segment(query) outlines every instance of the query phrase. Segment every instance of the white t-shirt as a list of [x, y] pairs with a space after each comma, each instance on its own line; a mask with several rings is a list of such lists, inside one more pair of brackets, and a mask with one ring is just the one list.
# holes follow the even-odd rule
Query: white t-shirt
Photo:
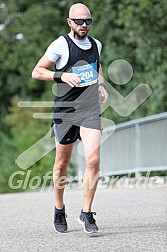
[[[60, 37], [51, 43], [47, 49], [45, 53], [45, 54], [49, 59], [51, 61], [55, 63], [57, 69], [61, 69], [62, 68], [67, 64], [69, 56], [69, 50], [68, 45], [66, 39], [62, 36], [60, 36]], [[73, 41], [76, 45], [82, 49], [86, 50], [91, 48], [91, 43], [87, 37], [81, 40], [75, 39], [69, 32], [69, 36]], [[102, 45], [100, 41], [96, 39], [94, 39], [97, 45], [98, 51], [100, 56]]]

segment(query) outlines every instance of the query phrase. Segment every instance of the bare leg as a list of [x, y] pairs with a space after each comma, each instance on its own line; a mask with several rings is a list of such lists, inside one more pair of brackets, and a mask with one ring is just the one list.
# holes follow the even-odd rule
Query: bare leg
[[54, 165], [53, 170], [53, 179], [54, 185], [55, 201], [55, 205], [57, 209], [62, 209], [64, 205], [63, 198], [64, 191], [66, 179], [67, 179], [67, 167], [71, 156], [73, 145], [73, 144], [64, 145], [57, 143], [56, 144], [56, 156]]
[[94, 196], [97, 186], [99, 173], [100, 153], [100, 144], [101, 134], [100, 130], [85, 128], [86, 127], [81, 127], [80, 129], [80, 133], [83, 143], [85, 157], [86, 165], [86, 169], [85, 171], [83, 183], [84, 187], [84, 199], [83, 212], [87, 212], [91, 211], [91, 208]]

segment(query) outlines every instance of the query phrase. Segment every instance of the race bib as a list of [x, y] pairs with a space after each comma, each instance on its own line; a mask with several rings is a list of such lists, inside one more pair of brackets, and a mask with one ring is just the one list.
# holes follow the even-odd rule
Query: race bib
[[85, 86], [91, 85], [97, 83], [98, 76], [97, 67], [97, 62], [94, 62], [94, 63], [82, 65], [80, 66], [76, 66], [72, 67], [73, 73], [77, 74], [80, 79], [80, 85], [79, 85], [80, 87]]

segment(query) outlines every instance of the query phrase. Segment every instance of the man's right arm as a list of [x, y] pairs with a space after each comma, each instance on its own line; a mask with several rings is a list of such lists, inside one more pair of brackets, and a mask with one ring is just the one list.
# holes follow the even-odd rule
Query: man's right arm
[[49, 70], [49, 69], [53, 63], [53, 62], [50, 61], [46, 55], [44, 55], [39, 61], [35, 67], [32, 72], [32, 78], [39, 80], [53, 81], [54, 71]]
[[[50, 70], [49, 69], [53, 63], [52, 60], [51, 62], [45, 54], [39, 61], [35, 67], [32, 72], [32, 78], [39, 80], [52, 81], [54, 80], [54, 76], [55, 72]], [[75, 87], [79, 86], [80, 80], [78, 76], [76, 74], [72, 73], [63, 73], [61, 77], [61, 80], [66, 83], [72, 87], [77, 86]]]

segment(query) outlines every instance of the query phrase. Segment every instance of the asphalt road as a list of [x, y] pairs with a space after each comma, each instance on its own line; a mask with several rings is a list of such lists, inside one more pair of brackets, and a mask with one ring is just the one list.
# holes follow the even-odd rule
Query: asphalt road
[[82, 190], [77, 188], [65, 190], [65, 199], [68, 218], [69, 230], [66, 234], [61, 234], [55, 233], [52, 226], [53, 218], [54, 200], [53, 191], [47, 192], [34, 192], [0, 195], [0, 252], [6, 251], [11, 252], [15, 251], [20, 252], [48, 251], [65, 252], [79, 251], [120, 252], [163, 252], [167, 251], [167, 187], [157, 189], [126, 189], [99, 189], [96, 194], [93, 206], [93, 210], [97, 212], [96, 219], [100, 230], [98, 234], [93, 236], [84, 233], [81, 226], [78, 224], [77, 220], [82, 204]]

